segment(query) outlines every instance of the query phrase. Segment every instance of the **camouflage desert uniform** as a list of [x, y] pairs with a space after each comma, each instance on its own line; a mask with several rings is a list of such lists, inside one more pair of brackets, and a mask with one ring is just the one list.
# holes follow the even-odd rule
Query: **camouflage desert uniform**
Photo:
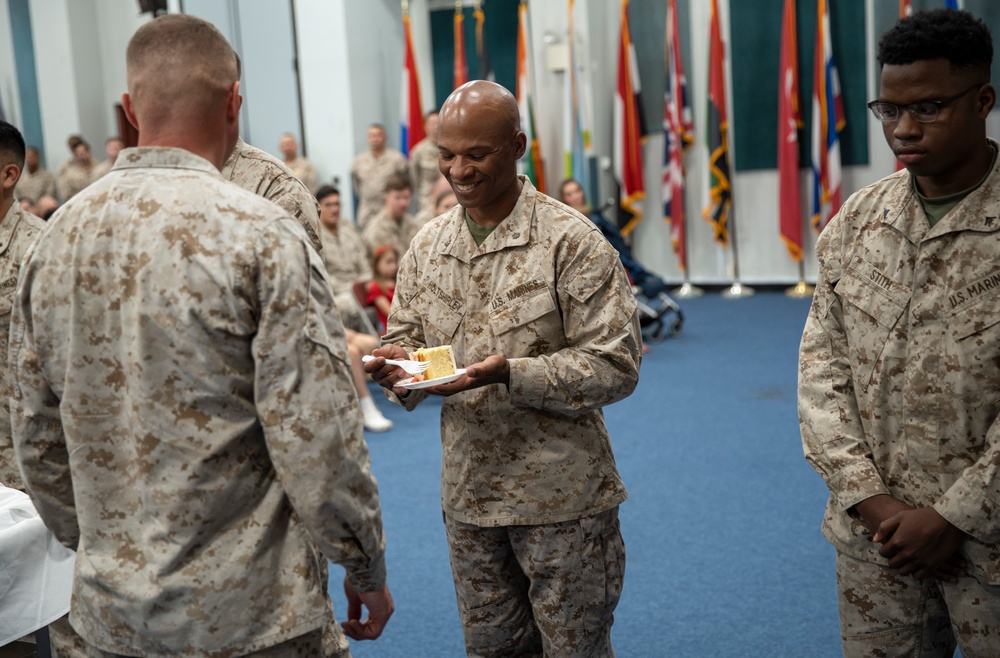
[[[617, 506], [628, 497], [616, 467], [601, 407], [629, 396], [638, 381], [640, 338], [635, 301], [615, 251], [585, 217], [535, 190], [523, 176], [523, 190], [512, 212], [477, 249], [459, 206], [425, 225], [402, 261], [385, 341], [410, 349], [451, 343], [460, 368], [498, 353], [510, 359], [510, 386], [485, 386], [444, 398], [442, 409], [442, 497], [460, 611], [469, 655], [541, 654], [557, 656], [611, 655], [610, 628], [624, 573], [624, 549], [618, 527]], [[532, 581], [532, 612], [519, 603], [527, 595], [521, 571], [490, 573], [483, 571], [491, 556], [512, 550]], [[417, 389], [403, 398], [389, 396], [410, 410], [427, 395]]]
[[64, 162], [60, 167], [57, 173], [56, 182], [59, 200], [64, 203], [89, 185], [94, 179], [93, 173], [95, 165], [83, 166], [73, 158]]
[[320, 235], [323, 245], [322, 257], [334, 291], [336, 305], [341, 314], [345, 326], [360, 332], [375, 332], [374, 328], [365, 314], [353, 292], [353, 284], [357, 281], [369, 280], [372, 275], [367, 246], [350, 220], [342, 218], [338, 220], [336, 233], [325, 226], [321, 227]]
[[317, 179], [316, 167], [307, 159], [298, 155], [291, 163], [285, 163], [286, 165], [303, 184], [312, 195], [316, 194], [318, 188]]
[[225, 182], [210, 163], [179, 148], [124, 149], [113, 172], [59, 210], [29, 253], [15, 300], [10, 351], [14, 375], [12, 417], [15, 448], [31, 495], [44, 521], [63, 543], [78, 550], [70, 621], [88, 643], [108, 653], [149, 656], [237, 656], [314, 635], [314, 649], [330, 614], [318, 574], [323, 560], [314, 546], [344, 566], [357, 589], [374, 590], [385, 586], [384, 546], [379, 506], [341, 328], [322, 264], [299, 224], [277, 206]]
[[[277, 204], [302, 224], [315, 248], [322, 252], [323, 244], [319, 235], [320, 227], [318, 202], [295, 172], [282, 161], [268, 153], [246, 143], [240, 138], [222, 170], [222, 175], [242, 188]], [[325, 635], [327, 646], [324, 653], [327, 658], [345, 658], [350, 655], [348, 640], [343, 634], [336, 620], [332, 618]], [[321, 561], [320, 578], [325, 584], [328, 580], [328, 567], [326, 561]], [[341, 313], [342, 322], [354, 316], [348, 313]], [[331, 616], [333, 607], [330, 600]]]
[[[1000, 597], [1000, 380], [1000, 168], [995, 166], [987, 181], [931, 228], [907, 172], [899, 172], [851, 196], [816, 244], [821, 271], [800, 347], [799, 409], [805, 456], [827, 482], [831, 493], [823, 525], [824, 534], [838, 550], [842, 630], [848, 655], [905, 655], [876, 652], [919, 640], [920, 608], [926, 605], [931, 625], [938, 624], [948, 645], [948, 612], [960, 632], [964, 656], [996, 656]], [[955, 585], [894, 576], [853, 506], [876, 494], [890, 494], [915, 507], [934, 507], [944, 518], [970, 535], [961, 550], [969, 562], [969, 576]]]
[[415, 144], [409, 155], [410, 180], [419, 203], [418, 213], [427, 210], [433, 210], [434, 204], [434, 199], [430, 198], [430, 189], [441, 175], [438, 162], [438, 145], [428, 137]]
[[240, 137], [233, 151], [221, 170], [223, 177], [235, 183], [242, 188], [274, 202], [289, 213], [302, 224], [312, 244], [317, 251], [322, 251], [322, 243], [319, 237], [320, 222], [319, 217], [319, 208], [315, 198], [295, 175], [282, 161], [267, 153], [246, 143]]
[[47, 195], [57, 197], [56, 180], [52, 173], [44, 169], [40, 168], [32, 175], [25, 166], [22, 170], [21, 175], [15, 187], [15, 197], [20, 200], [25, 198], [29, 199], [33, 202], [37, 202], [41, 197]]
[[408, 176], [406, 158], [398, 151], [387, 148], [378, 159], [368, 150], [358, 154], [352, 164], [352, 180], [359, 199], [356, 221], [358, 227], [363, 230], [374, 217], [384, 206], [384, 198], [386, 185], [393, 176]]
[[18, 204], [14, 203], [0, 222], [0, 357], [4, 366], [0, 371], [0, 483], [7, 487], [25, 491], [14, 457], [11, 439], [8, 401], [10, 397], [9, 386], [9, 370], [6, 366], [9, 330], [12, 308], [22, 257], [45, 226], [42, 220], [22, 210]]
[[390, 244], [396, 248], [400, 256], [406, 253], [412, 239], [421, 227], [416, 221], [413, 215], [406, 213], [400, 221], [394, 220], [383, 206], [383, 210], [378, 213], [365, 228], [362, 232], [362, 237], [366, 244], [370, 255], [380, 246]]

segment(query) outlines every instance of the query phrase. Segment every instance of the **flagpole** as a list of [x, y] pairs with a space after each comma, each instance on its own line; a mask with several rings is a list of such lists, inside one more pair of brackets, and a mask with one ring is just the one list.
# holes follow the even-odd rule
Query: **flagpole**
[[813, 296], [814, 290], [814, 286], [808, 284], [805, 280], [805, 276], [804, 257], [798, 262], [799, 270], [799, 280], [796, 285], [785, 290], [785, 296], [791, 298], [808, 298]]
[[735, 203], [730, 208], [728, 220], [729, 228], [729, 237], [732, 248], [733, 260], [734, 281], [732, 285], [722, 292], [722, 297], [726, 299], [733, 299], [749, 297], [755, 295], [755, 289], [741, 284], [740, 279], [738, 243], [735, 218]]
[[[704, 295], [704, 290], [691, 284], [689, 270], [689, 263], [685, 263], [683, 268], [684, 276], [682, 285], [670, 292], [672, 295], [678, 298], [697, 298]], [[688, 255], [688, 244], [687, 231], [685, 230], [682, 236], [682, 253]]]

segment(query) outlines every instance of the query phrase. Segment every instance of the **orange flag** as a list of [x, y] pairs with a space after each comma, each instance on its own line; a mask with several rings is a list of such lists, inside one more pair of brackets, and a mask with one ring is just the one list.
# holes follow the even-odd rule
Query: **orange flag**
[[454, 17], [454, 67], [453, 88], [457, 88], [469, 81], [468, 67], [467, 63], [464, 36], [464, 16], [461, 8], [457, 5]]
[[801, 201], [800, 189], [798, 132], [803, 126], [799, 102], [799, 96], [796, 34], [795, 0], [785, 0], [781, 41], [778, 111], [778, 143], [777, 147], [779, 178], [779, 223], [780, 235], [793, 261], [801, 262], [803, 253]]

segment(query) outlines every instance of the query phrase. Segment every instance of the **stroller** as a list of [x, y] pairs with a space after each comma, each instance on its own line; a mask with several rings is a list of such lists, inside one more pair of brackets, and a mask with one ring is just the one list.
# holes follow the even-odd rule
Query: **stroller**
[[642, 267], [634, 257], [617, 228], [599, 212], [593, 212], [590, 217], [617, 251], [630, 279], [637, 304], [643, 340], [649, 343], [655, 343], [680, 334], [683, 326], [684, 316], [680, 307], [667, 293], [667, 285], [663, 279]]

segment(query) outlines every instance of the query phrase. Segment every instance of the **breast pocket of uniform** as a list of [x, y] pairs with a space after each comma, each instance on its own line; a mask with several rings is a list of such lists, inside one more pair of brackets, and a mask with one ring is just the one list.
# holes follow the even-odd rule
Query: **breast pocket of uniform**
[[[17, 277], [15, 276], [0, 282], [0, 316], [7, 316], [8, 321], [11, 313], [16, 291]], [[9, 326], [9, 322], [3, 325], [5, 327]]]
[[[954, 351], [952, 358], [956, 361], [952, 367], [962, 374], [962, 380], [970, 385], [970, 391], [979, 397], [984, 391], [996, 391], [1000, 386], [1000, 294], [993, 294], [975, 302], [958, 308], [948, 319], [948, 327]], [[983, 399], [982, 402], [992, 402], [995, 397], [989, 400]]]
[[855, 378], [867, 390], [879, 368], [893, 334], [908, 303], [909, 290], [899, 284], [889, 285], [897, 289], [891, 293], [852, 267], [847, 270], [835, 288], [835, 292], [842, 302], [844, 327], [848, 337], [850, 362]]
[[429, 347], [451, 344], [465, 315], [464, 309], [460, 307], [456, 308], [436, 298], [428, 293], [420, 295], [414, 302], [414, 307], [421, 318], [423, 326], [425, 345]]
[[562, 329], [561, 318], [556, 304], [554, 291], [543, 282], [531, 292], [490, 311], [490, 325], [506, 357], [521, 357], [536, 356], [559, 348], [564, 333]]

